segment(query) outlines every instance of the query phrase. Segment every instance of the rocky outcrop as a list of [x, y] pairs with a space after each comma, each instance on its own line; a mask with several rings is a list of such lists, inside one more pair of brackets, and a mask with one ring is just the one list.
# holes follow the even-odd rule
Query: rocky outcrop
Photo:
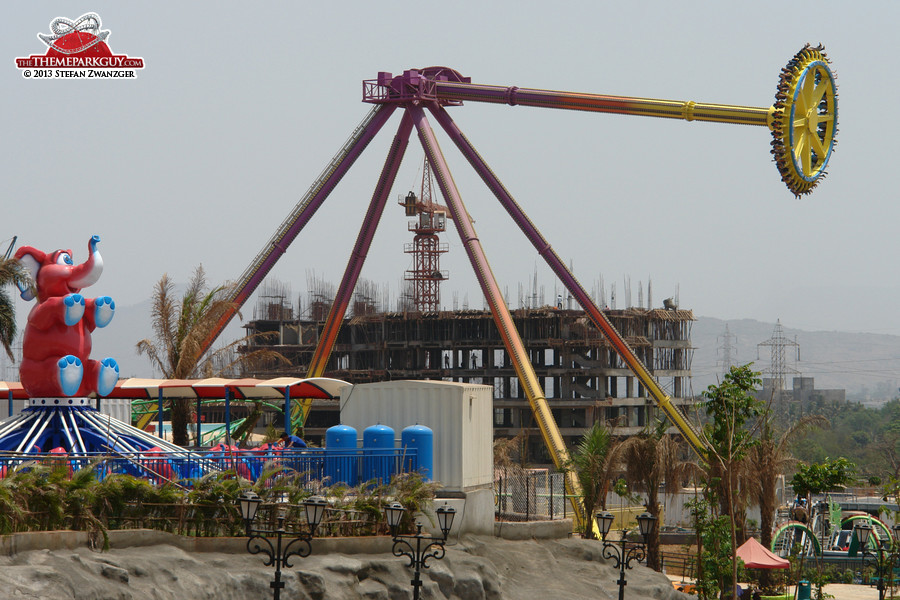
[[[215, 548], [217, 540], [209, 539], [200, 544], [172, 536], [172, 543], [120, 547], [121, 541], [108, 552], [97, 552], [84, 547], [21, 551], [0, 558], [0, 588], [2, 597], [62, 600], [227, 600], [270, 599], [273, 568], [264, 566], [262, 558], [245, 553], [239, 540], [222, 540], [219, 551], [200, 551], [196, 548]], [[532, 600], [536, 598], [564, 598], [568, 600], [618, 598], [618, 571], [601, 556], [600, 542], [576, 539], [510, 541], [484, 536], [465, 536], [459, 540], [450, 540], [444, 560], [432, 560], [423, 574], [422, 597], [440, 600]], [[348, 540], [341, 552], [338, 544], [313, 543], [313, 554], [306, 559], [296, 558], [281, 575], [286, 584], [281, 598], [296, 600], [398, 600], [412, 598], [411, 572], [405, 559], [392, 556], [386, 538], [379, 543]], [[690, 598], [674, 590], [666, 577], [638, 565], [627, 573], [627, 597], [672, 600]], [[155, 531], [146, 541], [155, 543], [166, 536]], [[361, 546], [362, 553], [355, 553], [353, 546]], [[376, 547], [385, 551], [370, 554]]]

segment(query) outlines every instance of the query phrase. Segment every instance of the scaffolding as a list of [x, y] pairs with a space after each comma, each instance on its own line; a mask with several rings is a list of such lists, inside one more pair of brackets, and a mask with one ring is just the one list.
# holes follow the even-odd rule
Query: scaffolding
[[[542, 443], [538, 427], [490, 311], [461, 310], [427, 312], [355, 312], [341, 327], [324, 375], [356, 384], [401, 379], [425, 379], [492, 385], [494, 392], [494, 437], [528, 436], [529, 460], [539, 465], [551, 462]], [[565, 442], [571, 447], [597, 419], [614, 424], [622, 436], [636, 433], [662, 413], [618, 354], [583, 311], [544, 306], [510, 311]], [[692, 401], [684, 396], [691, 373], [692, 348], [690, 338], [693, 315], [691, 310], [629, 309], [603, 311], [677, 405], [686, 408]], [[314, 353], [323, 322], [303, 317], [296, 324], [303, 333], [298, 343], [277, 345], [254, 337], [252, 344], [269, 346], [291, 359], [291, 367], [272, 365], [272, 370], [244, 374], [264, 378], [305, 371]], [[306, 423], [306, 437], [315, 439], [340, 420], [337, 405], [314, 405]], [[249, 334], [280, 329], [281, 324], [257, 319], [245, 325]]]

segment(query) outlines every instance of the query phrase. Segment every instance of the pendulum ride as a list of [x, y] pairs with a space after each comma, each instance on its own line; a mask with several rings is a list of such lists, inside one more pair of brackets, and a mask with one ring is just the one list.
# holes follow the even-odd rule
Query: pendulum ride
[[[823, 177], [833, 149], [837, 127], [837, 99], [835, 79], [822, 48], [806, 46], [798, 52], [781, 71], [773, 106], [765, 107], [737, 106], [476, 84], [452, 69], [437, 67], [408, 70], [397, 76], [382, 71], [376, 79], [363, 81], [363, 101], [374, 106], [273, 236], [237, 281], [233, 295], [234, 311], [224, 316], [203, 345], [208, 348], [238, 309], [245, 302], [393, 113], [399, 109], [401, 118], [360, 229], [346, 269], [306, 376], [322, 376], [411, 134], [414, 128], [470, 261], [556, 467], [562, 467], [567, 461], [567, 450], [482, 247], [455, 183], [427, 115], [435, 119], [593, 322], [599, 328], [667, 416], [700, 455], [707, 453], [703, 441], [570, 271], [446, 111], [467, 101], [757, 126], [768, 128], [772, 132], [771, 152], [781, 177], [790, 192], [798, 197], [811, 192]], [[302, 424], [311, 402], [300, 400], [292, 410], [295, 420]], [[577, 494], [579, 486], [573, 475], [567, 477], [568, 492]], [[582, 518], [577, 502], [572, 501], [577, 517]]]

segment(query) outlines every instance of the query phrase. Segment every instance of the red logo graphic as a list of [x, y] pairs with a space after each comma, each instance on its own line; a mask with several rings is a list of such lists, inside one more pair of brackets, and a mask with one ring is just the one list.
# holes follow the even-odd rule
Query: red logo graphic
[[47, 78], [74, 77], [100, 78], [115, 77], [136, 77], [135, 71], [144, 68], [143, 58], [114, 54], [106, 43], [111, 31], [102, 29], [102, 25], [99, 15], [95, 13], [87, 13], [74, 20], [59, 16], [50, 22], [50, 34], [38, 33], [37, 37], [48, 47], [46, 54], [16, 58], [16, 64], [26, 78]]

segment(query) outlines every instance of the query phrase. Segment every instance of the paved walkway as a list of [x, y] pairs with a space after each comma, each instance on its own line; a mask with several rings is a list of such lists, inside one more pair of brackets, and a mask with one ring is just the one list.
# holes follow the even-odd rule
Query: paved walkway
[[[836, 600], [877, 600], [878, 596], [878, 590], [874, 587], [863, 585], [839, 584], [829, 584], [824, 586], [824, 592], [831, 595]], [[890, 594], [886, 593], [886, 598], [890, 598]]]
[[[878, 590], [874, 587], [866, 585], [840, 584], [828, 584], [823, 587], [823, 592], [836, 600], [878, 600]], [[676, 583], [683, 580], [677, 576], [669, 575], [669, 579]], [[795, 593], [796, 588], [791, 588], [789, 593]], [[886, 594], [886, 598], [891, 598], [889, 590]], [[816, 590], [812, 590], [814, 598]], [[900, 598], [900, 594], [895, 597]]]

